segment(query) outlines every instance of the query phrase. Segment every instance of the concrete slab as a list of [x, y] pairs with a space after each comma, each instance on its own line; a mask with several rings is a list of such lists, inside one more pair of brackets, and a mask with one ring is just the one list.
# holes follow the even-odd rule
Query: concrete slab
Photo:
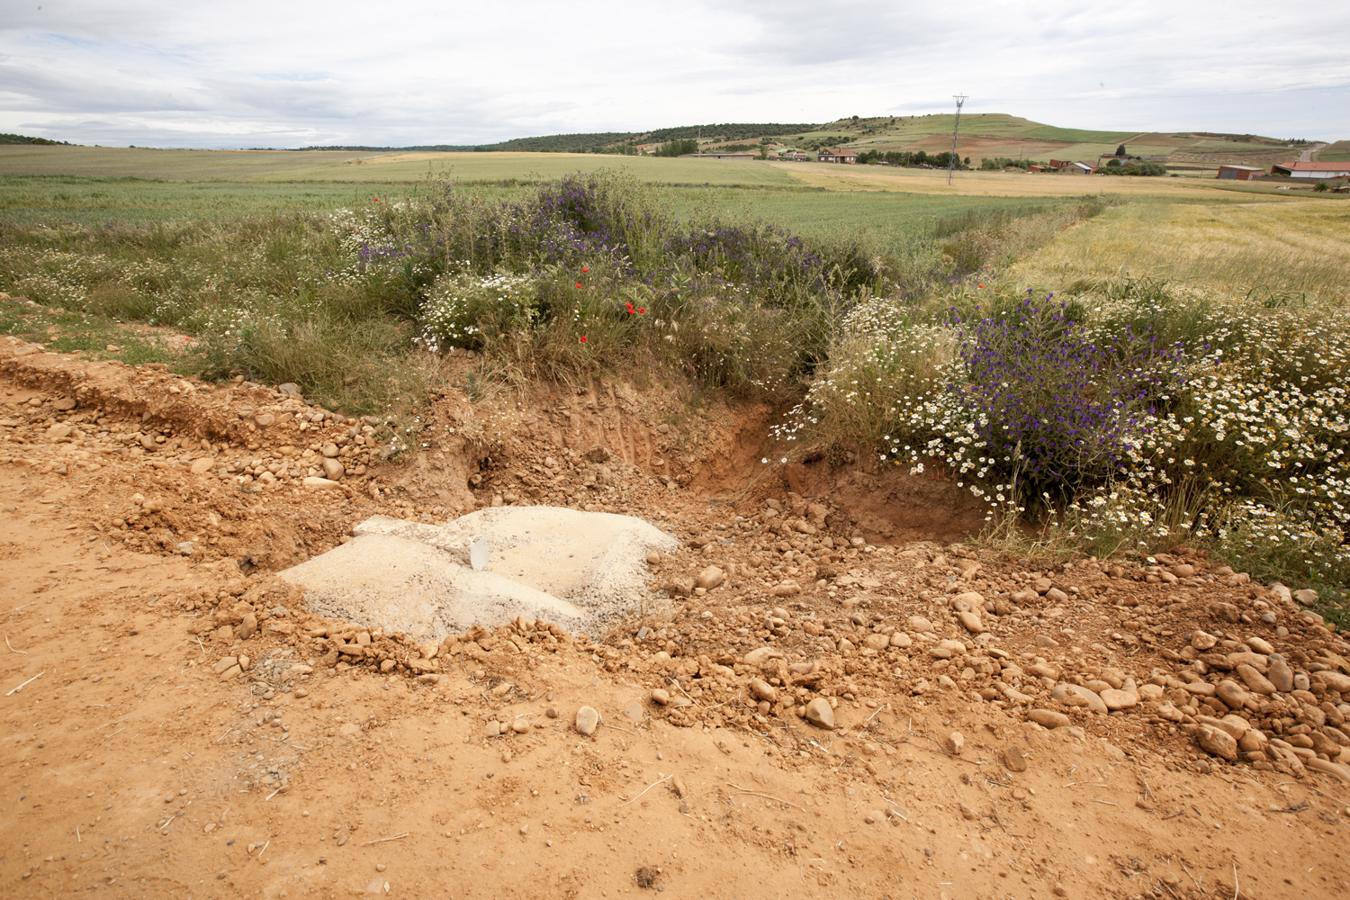
[[367, 626], [401, 631], [420, 639], [439, 639], [477, 624], [492, 627], [520, 616], [551, 621], [575, 631], [597, 634], [613, 621], [639, 611], [648, 602], [646, 556], [650, 550], [672, 551], [679, 545], [674, 538], [639, 518], [554, 507], [502, 507], [480, 510], [440, 526], [382, 517], [369, 518], [354, 528], [352, 541], [280, 573], [282, 578], [305, 587], [307, 602], [315, 611]]

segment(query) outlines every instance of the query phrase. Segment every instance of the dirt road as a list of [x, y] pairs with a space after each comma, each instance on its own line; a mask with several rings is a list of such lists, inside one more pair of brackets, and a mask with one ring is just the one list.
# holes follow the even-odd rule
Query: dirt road
[[[1299, 764], [1336, 756], [1335, 658], [1346, 645], [1258, 587], [1194, 558], [1167, 571], [1080, 566], [1022, 571], [960, 545], [887, 543], [832, 501], [810, 507], [739, 446], [744, 431], [718, 410], [695, 431], [664, 430], [622, 391], [593, 393], [525, 416], [491, 452], [469, 449], [464, 400], [446, 400], [446, 427], [411, 461], [381, 462], [379, 432], [257, 385], [203, 386], [157, 371], [83, 362], [0, 339], [0, 879], [15, 896], [514, 897], [1018, 897], [1330, 897], [1350, 894], [1350, 784]], [[687, 548], [660, 561], [659, 581], [683, 596], [694, 573], [715, 564], [727, 580], [596, 643], [530, 623], [421, 648], [374, 628], [318, 619], [270, 572], [336, 544], [354, 523], [375, 512], [436, 520], [491, 502], [564, 502], [645, 515], [680, 535]], [[1216, 689], [1183, 691], [1160, 673], [1191, 671], [1199, 684], [1232, 674], [1189, 652], [1200, 630], [1219, 645], [1267, 640], [1313, 677], [1302, 690], [1323, 715], [1317, 727], [1259, 698], [1236, 711], [1287, 736], [1300, 753], [1233, 764], [1199, 750], [1190, 736]], [[1068, 678], [1135, 686], [1136, 702], [1108, 714], [1050, 698]], [[986, 599], [976, 633], [949, 600], [974, 592]], [[799, 716], [809, 697], [825, 700], [835, 727], [818, 728]], [[324, 458], [343, 461], [334, 485], [305, 486]], [[602, 722], [591, 737], [574, 728], [580, 706], [597, 709]], [[1065, 716], [1060, 728], [1032, 722], [1031, 709]]]

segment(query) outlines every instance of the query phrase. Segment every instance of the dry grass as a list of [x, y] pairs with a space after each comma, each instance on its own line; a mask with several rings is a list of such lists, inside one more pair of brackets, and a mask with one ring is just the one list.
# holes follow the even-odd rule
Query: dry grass
[[1017, 265], [1013, 273], [1026, 284], [1062, 287], [1077, 281], [1123, 276], [1159, 279], [1228, 296], [1293, 294], [1324, 301], [1342, 301], [1350, 297], [1350, 203], [1334, 199], [1210, 204], [1134, 204], [1117, 207], [1070, 230]]
[[775, 163], [767, 164], [784, 170], [803, 183], [828, 190], [889, 191], [1008, 197], [1062, 197], [1098, 194], [1179, 199], [1202, 199], [1250, 201], [1257, 197], [1272, 196], [1268, 187], [1244, 183], [1240, 190], [1231, 182], [1220, 182], [1212, 178], [1114, 177], [967, 171], [957, 173], [954, 183], [948, 186], [946, 171], [878, 166], [850, 166], [821, 163]]

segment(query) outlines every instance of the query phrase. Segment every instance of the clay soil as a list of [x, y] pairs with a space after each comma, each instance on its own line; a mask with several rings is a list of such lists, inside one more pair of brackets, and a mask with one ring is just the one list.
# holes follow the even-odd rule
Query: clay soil
[[[5, 338], [0, 353], [0, 878], [11, 896], [350, 897], [1000, 897], [1312, 898], [1350, 896], [1350, 785], [1338, 776], [1346, 644], [1286, 598], [1193, 554], [1114, 566], [1085, 559], [1049, 567], [1003, 559], [968, 542], [980, 516], [944, 485], [889, 473], [766, 466], [760, 441], [770, 410], [686, 406], [621, 384], [489, 398], [444, 397], [391, 458], [386, 423], [344, 419], [260, 384], [203, 385], [154, 369], [84, 361]], [[640, 515], [681, 538], [684, 550], [655, 559], [653, 583], [670, 601], [606, 635], [589, 639], [527, 621], [422, 646], [372, 625], [318, 618], [273, 572], [334, 546], [373, 513], [439, 522], [487, 503], [554, 503]], [[1270, 645], [1306, 680], [1296, 699], [1238, 696], [1227, 727], [1260, 729], [1272, 744], [1246, 742], [1233, 760], [1201, 750], [1196, 736], [1223, 712], [1214, 685], [1237, 678], [1231, 658]], [[1133, 688], [1137, 703], [1106, 714], [1053, 697], [1059, 683]], [[832, 730], [802, 718], [812, 700], [827, 704]], [[575, 728], [581, 706], [600, 713], [593, 735]], [[972, 604], [983, 633], [960, 624]]]

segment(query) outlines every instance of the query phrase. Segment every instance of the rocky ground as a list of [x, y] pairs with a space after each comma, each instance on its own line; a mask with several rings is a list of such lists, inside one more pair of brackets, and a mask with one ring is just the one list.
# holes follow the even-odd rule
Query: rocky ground
[[[1332, 897], [1350, 893], [1350, 861], [1342, 854], [1350, 813], [1350, 647], [1312, 612], [1298, 586], [1263, 586], [1189, 551], [1150, 560], [1031, 567], [965, 543], [980, 515], [942, 483], [897, 475], [762, 463], [768, 410], [687, 405], [672, 395], [617, 384], [476, 399], [448, 394], [423, 421], [352, 420], [308, 404], [291, 386], [205, 385], [153, 368], [89, 362], [0, 338], [0, 781], [0, 879], [19, 895], [206, 896], [617, 896], [1114, 897]], [[642, 515], [681, 539], [683, 549], [649, 559], [665, 602], [599, 637], [526, 621], [424, 645], [369, 625], [322, 619], [271, 573], [336, 545], [370, 514], [440, 521], [482, 505], [545, 503]]]

